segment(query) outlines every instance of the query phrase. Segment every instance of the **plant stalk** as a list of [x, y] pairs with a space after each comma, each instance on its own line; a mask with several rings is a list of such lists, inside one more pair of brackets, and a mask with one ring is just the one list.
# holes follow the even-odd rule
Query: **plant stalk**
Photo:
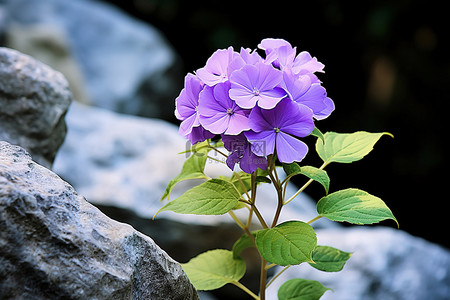
[[261, 264], [260, 283], [260, 298], [261, 300], [265, 300], [266, 283], [267, 273], [266, 267], [267, 263], [261, 256]]
[[[301, 187], [298, 191], [285, 202], [284, 201], [284, 205], [288, 204], [290, 202], [302, 192], [315, 180], [311, 179], [310, 179], [306, 184]], [[323, 163], [321, 167], [319, 169], [323, 170], [327, 165], [327, 163]]]
[[281, 210], [284, 204], [283, 194], [283, 190], [276, 172], [275, 161], [273, 161], [272, 165], [269, 172], [269, 176], [272, 181], [277, 193], [278, 202], [277, 207], [271, 227], [272, 228], [277, 225], [278, 220], [281, 213]]
[[237, 281], [232, 281], [234, 282], [230, 282], [235, 285], [244, 291], [255, 299], [257, 300], [261, 300], [261, 298], [259, 297], [250, 290], [245, 286], [239, 282]]
[[318, 216], [307, 222], [307, 224], [310, 224], [320, 219], [321, 218], [323, 217], [319, 215], [320, 216]]

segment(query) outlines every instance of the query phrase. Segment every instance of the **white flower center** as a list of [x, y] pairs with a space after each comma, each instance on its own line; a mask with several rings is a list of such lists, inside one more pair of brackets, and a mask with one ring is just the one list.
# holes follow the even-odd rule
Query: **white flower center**
[[253, 90], [253, 94], [256, 96], [259, 96], [260, 92], [258, 88], [254, 88]]
[[226, 112], [228, 112], [226, 113], [230, 115], [234, 114], [234, 112], [232, 108], [228, 108]]

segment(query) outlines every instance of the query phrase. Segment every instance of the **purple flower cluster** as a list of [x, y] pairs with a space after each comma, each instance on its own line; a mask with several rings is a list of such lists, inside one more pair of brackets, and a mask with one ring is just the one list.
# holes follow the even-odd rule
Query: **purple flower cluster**
[[298, 139], [309, 135], [315, 127], [314, 120], [320, 120], [329, 116], [334, 109], [334, 103], [327, 95], [315, 73], [323, 71], [324, 65], [305, 51], [298, 53], [287, 41], [280, 39], [264, 39], [257, 47], [265, 52], [265, 59], [255, 50], [241, 48], [239, 53], [231, 48], [218, 50], [206, 61], [206, 66], [185, 77], [185, 85], [176, 101], [175, 116], [182, 121], [178, 132], [190, 140], [192, 144], [220, 135], [227, 150], [231, 152], [227, 160], [228, 165], [232, 170], [237, 162], [241, 169], [249, 174], [258, 168], [265, 169], [267, 165], [267, 156], [275, 153], [280, 162], [289, 163], [303, 160], [308, 150], [307, 145]]

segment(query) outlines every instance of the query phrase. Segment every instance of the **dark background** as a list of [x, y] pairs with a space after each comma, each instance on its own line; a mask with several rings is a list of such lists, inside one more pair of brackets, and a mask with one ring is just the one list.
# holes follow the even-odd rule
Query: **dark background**
[[[179, 54], [185, 73], [201, 68], [216, 49], [232, 46], [237, 50], [241, 47], [256, 48], [261, 39], [269, 37], [286, 39], [300, 51], [306, 50], [325, 64], [326, 73], [319, 76], [336, 106], [335, 112], [327, 119], [316, 124], [323, 131], [352, 132], [362, 130], [374, 132], [391, 132], [396, 138], [382, 137], [372, 153], [361, 161], [346, 165], [332, 164], [326, 168], [331, 178], [331, 192], [350, 187], [360, 188], [383, 199], [397, 218], [403, 230], [449, 248], [447, 206], [449, 200], [447, 188], [448, 178], [444, 164], [448, 113], [446, 109], [449, 98], [447, 89], [450, 85], [450, 49], [446, 43], [449, 36], [448, 10], [437, 1], [342, 1], [330, 0], [308, 1], [237, 1], [137, 0], [131, 1], [109, 0], [113, 4], [159, 29]], [[323, 189], [318, 183], [305, 190], [317, 200], [323, 195]], [[322, 163], [312, 150], [305, 163], [318, 166]], [[385, 221], [382, 225], [396, 227], [393, 221]], [[314, 139], [306, 138], [313, 151]], [[177, 124], [177, 119], [168, 120]], [[180, 77], [180, 90], [183, 83]]]

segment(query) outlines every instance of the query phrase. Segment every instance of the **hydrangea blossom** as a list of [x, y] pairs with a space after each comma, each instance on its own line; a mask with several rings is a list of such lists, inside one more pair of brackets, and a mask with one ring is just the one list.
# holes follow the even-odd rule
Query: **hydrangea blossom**
[[327, 96], [325, 88], [318, 83], [312, 83], [311, 78], [306, 75], [296, 76], [289, 72], [284, 72], [283, 77], [282, 85], [290, 99], [298, 103], [305, 105], [312, 109], [315, 119], [320, 120], [329, 116], [334, 109], [334, 103]]
[[201, 79], [203, 83], [209, 86], [213, 86], [219, 83], [224, 82], [228, 80], [228, 67], [232, 60], [235, 54], [232, 47], [227, 48], [229, 49], [217, 50], [207, 61], [206, 66], [196, 71], [196, 75]]
[[179, 132], [194, 144], [220, 134], [226, 148], [230, 153], [227, 159], [227, 164], [232, 170], [237, 163], [244, 172], [251, 173], [258, 168], [267, 168], [267, 155], [275, 154], [279, 161], [285, 163], [302, 160], [308, 151], [307, 146], [299, 139], [310, 134], [315, 127], [314, 122], [328, 117], [334, 109], [334, 103], [327, 95], [326, 91], [316, 74], [323, 71], [324, 65], [305, 51], [297, 53], [297, 49], [284, 39], [263, 39], [257, 47], [261, 50], [242, 48], [237, 53], [232, 47], [217, 50], [207, 61], [205, 66], [197, 70], [195, 74], [188, 74], [185, 79], [185, 86], [176, 100], [175, 116], [182, 121]]
[[200, 92], [198, 110], [200, 123], [202, 124], [204, 128], [215, 134], [220, 134], [224, 133], [230, 135], [236, 135], [245, 130], [249, 130], [248, 119], [249, 111], [243, 109], [237, 105], [235, 101], [231, 100], [229, 96], [230, 83], [228, 82], [218, 84], [214, 87], [205, 87], [201, 93]]
[[308, 75], [312, 80], [312, 82], [320, 83], [320, 82], [314, 72], [323, 72], [324, 65], [318, 61], [315, 57], [313, 58], [308, 52], [304, 51], [300, 53], [296, 56], [296, 48], [291, 46], [291, 44], [284, 40], [280, 39], [265, 39], [257, 46], [261, 49], [265, 50], [266, 56], [266, 63], [271, 63], [275, 66], [296, 75]]
[[310, 134], [313, 130], [315, 126], [313, 120], [313, 113], [311, 109], [304, 105], [296, 103], [288, 98], [286, 98], [279, 103], [274, 109], [268, 110], [257, 108], [253, 109], [250, 115], [250, 125], [252, 130], [245, 132], [246, 137], [251, 143], [258, 142], [265, 142], [266, 155], [274, 153], [275, 149], [278, 158], [281, 162], [288, 163], [295, 161], [301, 161], [305, 156], [308, 150], [307, 145], [295, 137], [304, 137]]
[[262, 63], [258, 63], [255, 65], [246, 65], [240, 69], [232, 73], [230, 80], [231, 84], [230, 95], [231, 99], [235, 100], [238, 105], [243, 108], [252, 109], [257, 103], [260, 108], [270, 109], [274, 107], [286, 94], [282, 88], [279, 85], [282, 80], [282, 72], [269, 65]]
[[178, 97], [176, 99], [176, 105], [175, 114], [178, 119], [182, 121], [179, 129], [179, 133], [190, 140], [192, 144], [214, 137], [214, 135], [200, 126], [198, 110], [198, 105], [199, 95], [203, 88], [203, 84], [197, 77], [192, 74], [188, 74], [185, 78], [185, 86]]
[[295, 59], [296, 49], [292, 47], [290, 43], [284, 40], [280, 39], [264, 39], [258, 46], [260, 49], [265, 50], [266, 56], [266, 60], [265, 58], [266, 63], [270, 63], [276, 67], [282, 69], [282, 70], [287, 67], [291, 67]]
[[[230, 154], [227, 159], [226, 162], [229, 168], [233, 171], [235, 164], [239, 164], [241, 169], [245, 172], [251, 174], [259, 168], [263, 170], [267, 170], [267, 160], [264, 156], [264, 148], [259, 148], [255, 150], [255, 146], [249, 143], [249, 142], [243, 133], [242, 133], [238, 135], [222, 135], [222, 140], [226, 149], [230, 152]], [[255, 152], [259, 154], [260, 156], [256, 155]]]

